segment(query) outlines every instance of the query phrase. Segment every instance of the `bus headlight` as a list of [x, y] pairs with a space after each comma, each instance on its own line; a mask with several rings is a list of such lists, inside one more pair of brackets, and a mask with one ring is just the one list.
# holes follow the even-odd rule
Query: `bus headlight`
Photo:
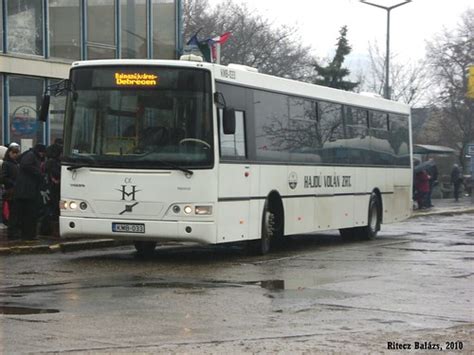
[[89, 207], [87, 203], [84, 201], [64, 200], [60, 200], [59, 203], [59, 208], [62, 210], [75, 210], [79, 209], [83, 211], [85, 211]]
[[212, 215], [212, 206], [196, 206], [195, 209], [195, 214], [198, 215]]
[[189, 205], [185, 206], [183, 210], [185, 214], [191, 214], [193, 210], [194, 209], [190, 206]]

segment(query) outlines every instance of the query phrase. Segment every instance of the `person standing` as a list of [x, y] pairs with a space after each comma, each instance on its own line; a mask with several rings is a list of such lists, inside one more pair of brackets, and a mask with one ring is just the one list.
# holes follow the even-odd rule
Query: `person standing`
[[429, 161], [430, 165], [427, 169], [427, 173], [428, 173], [430, 177], [429, 182], [429, 190], [426, 197], [426, 203], [427, 207], [434, 207], [431, 200], [432, 196], [433, 189], [438, 179], [438, 169], [435, 162], [433, 158], [430, 158]]
[[54, 143], [46, 148], [46, 153], [47, 159], [45, 165], [46, 182], [49, 192], [49, 200], [47, 201], [46, 212], [41, 223], [40, 232], [43, 235], [52, 235], [57, 238], [59, 237], [59, 218], [60, 212], [59, 208], [60, 194], [61, 159], [62, 151], [62, 146], [56, 143]]
[[424, 209], [428, 208], [427, 204], [426, 203], [426, 198], [429, 191], [429, 181], [430, 177], [425, 170], [420, 170], [422, 171], [417, 172], [415, 176], [415, 185], [417, 192], [417, 197], [418, 209]]
[[19, 213], [18, 220], [18, 224], [20, 231], [20, 237], [27, 240], [36, 238], [38, 217], [40, 202], [40, 189], [44, 179], [42, 175], [40, 166], [41, 162], [45, 155], [46, 147], [42, 144], [36, 144], [33, 148], [23, 154], [20, 161], [17, 181], [14, 192], [14, 197]]
[[2, 208], [3, 223], [8, 226], [7, 235], [9, 239], [16, 239], [19, 237], [18, 232], [18, 210], [16, 202], [14, 198], [14, 191], [18, 175], [18, 159], [20, 152], [18, 145], [10, 145], [6, 152], [1, 168], [1, 179], [4, 186], [4, 190]]
[[462, 180], [461, 172], [459, 166], [456, 164], [454, 164], [451, 173], [451, 183], [453, 184], [454, 192], [454, 198], [457, 203], [459, 199], [459, 191]]

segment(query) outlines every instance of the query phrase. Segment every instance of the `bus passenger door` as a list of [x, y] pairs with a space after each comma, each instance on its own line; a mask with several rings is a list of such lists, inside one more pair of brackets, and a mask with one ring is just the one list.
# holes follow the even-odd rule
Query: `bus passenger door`
[[235, 134], [224, 134], [222, 126], [222, 110], [219, 110], [219, 134], [220, 156], [219, 173], [218, 196], [219, 205], [218, 210], [218, 230], [217, 243], [240, 241], [248, 239], [249, 233], [250, 202], [251, 198], [250, 194], [252, 173], [250, 165], [246, 161], [247, 151], [246, 146], [245, 123], [245, 111], [235, 110], [235, 117], [236, 127]]

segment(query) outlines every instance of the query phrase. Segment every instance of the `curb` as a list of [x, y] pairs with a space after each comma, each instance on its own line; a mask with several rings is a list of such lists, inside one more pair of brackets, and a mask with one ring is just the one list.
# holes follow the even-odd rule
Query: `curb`
[[416, 212], [411, 215], [410, 218], [424, 217], [429, 216], [449, 216], [461, 214], [469, 214], [474, 213], [474, 207], [470, 208], [458, 209], [451, 210], [439, 211]]
[[21, 245], [6, 247], [0, 247], [0, 255], [29, 254], [47, 254], [61, 252], [65, 253], [70, 252], [92, 249], [97, 249], [130, 244], [125, 242], [108, 239], [98, 239], [96, 240], [88, 240], [69, 242], [50, 244], [52, 245], [42, 245], [20, 246]]
[[41, 254], [50, 253], [52, 252], [49, 245], [37, 245], [35, 246], [21, 246], [1, 247], [0, 250], [0, 255], [19, 254], [27, 254], [25, 253], [32, 254]]

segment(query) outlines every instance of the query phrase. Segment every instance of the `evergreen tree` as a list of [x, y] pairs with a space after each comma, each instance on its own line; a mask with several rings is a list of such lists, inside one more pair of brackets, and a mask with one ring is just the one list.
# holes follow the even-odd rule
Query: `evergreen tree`
[[316, 78], [314, 81], [315, 84], [349, 91], [353, 91], [359, 84], [358, 82], [351, 82], [343, 79], [350, 74], [350, 71], [342, 66], [346, 56], [351, 52], [351, 48], [348, 43], [347, 37], [347, 26], [343, 26], [340, 31], [340, 36], [337, 42], [337, 47], [335, 55], [331, 62], [326, 67], [316, 63], [314, 65], [316, 72]]

